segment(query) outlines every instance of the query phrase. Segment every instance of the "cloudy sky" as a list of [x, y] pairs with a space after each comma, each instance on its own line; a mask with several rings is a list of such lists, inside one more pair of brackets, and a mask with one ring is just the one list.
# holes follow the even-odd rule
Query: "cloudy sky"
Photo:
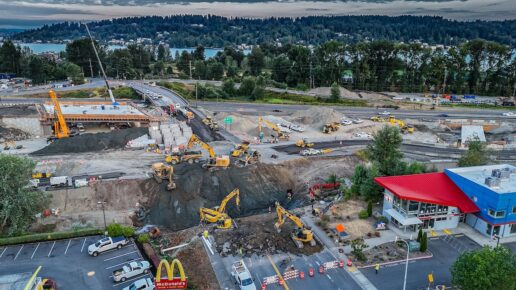
[[291, 17], [310, 15], [400, 15], [404, 14], [417, 15], [437, 15], [452, 19], [463, 20], [483, 19], [488, 20], [516, 19], [516, 0], [347, 0], [335, 1], [321, 0], [317, 1], [295, 0], [279, 0], [275, 1], [253, 0], [109, 0], [28, 0], [22, 1], [0, 0], [0, 28], [27, 28], [67, 20], [95, 20], [127, 16], [189, 14], [211, 14], [227, 16], [252, 17], [286, 16]]

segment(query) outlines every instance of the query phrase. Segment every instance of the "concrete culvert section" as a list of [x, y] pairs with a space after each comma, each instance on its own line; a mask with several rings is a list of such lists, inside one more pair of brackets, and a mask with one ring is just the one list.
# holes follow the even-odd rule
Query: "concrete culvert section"
[[97, 133], [93, 134], [89, 133], [67, 138], [59, 139], [51, 143], [46, 147], [31, 154], [32, 155], [51, 155], [67, 153], [74, 153], [91, 152], [112, 149], [119, 149], [124, 148], [128, 141], [142, 136], [143, 135], [148, 134], [148, 128], [131, 128], [105, 133]]
[[[274, 201], [278, 200], [284, 204], [287, 199], [287, 189], [295, 189], [296, 178], [288, 169], [281, 166], [260, 164], [244, 168], [230, 168], [226, 170], [220, 170], [212, 173], [198, 165], [175, 166], [175, 177], [177, 188], [172, 191], [167, 191], [164, 184], [157, 184], [153, 179], [149, 179], [149, 193], [156, 198], [150, 205], [149, 223], [166, 226], [174, 230], [178, 230], [198, 225], [200, 220], [199, 213], [199, 207], [205, 207], [212, 208], [219, 205], [223, 198], [235, 188], [239, 188], [241, 194], [240, 211], [236, 207], [234, 202], [229, 202], [227, 208], [229, 215], [234, 218], [241, 216], [247, 216], [258, 213], [268, 211], [269, 207], [274, 205]], [[295, 195], [291, 203], [295, 205], [303, 203], [304, 197]], [[159, 192], [156, 196], [153, 192]]]

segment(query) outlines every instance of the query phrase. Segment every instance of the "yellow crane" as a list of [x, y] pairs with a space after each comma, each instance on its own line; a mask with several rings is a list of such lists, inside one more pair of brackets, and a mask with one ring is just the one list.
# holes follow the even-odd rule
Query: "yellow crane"
[[173, 179], [173, 175], [174, 171], [173, 167], [171, 165], [167, 165], [163, 163], [159, 162], [160, 163], [154, 163], [152, 166], [154, 179], [159, 183], [157, 184], [161, 184], [163, 180], [168, 180], [167, 189], [168, 190], [172, 190], [176, 188], [176, 185]]
[[312, 230], [304, 225], [300, 218], [293, 214], [292, 214], [285, 209], [276, 201], [276, 211], [278, 216], [278, 220], [275, 224], [275, 228], [277, 229], [278, 233], [281, 232], [281, 227], [285, 222], [286, 218], [292, 220], [297, 227], [297, 229], [293, 231], [291, 237], [298, 248], [303, 248], [304, 243], [308, 243], [312, 246], [316, 246], [316, 242], [314, 239]]
[[224, 169], [228, 168], [230, 164], [230, 160], [229, 156], [225, 155], [218, 157], [216, 156], [213, 148], [209, 145], [201, 140], [194, 134], [193, 133], [188, 143], [187, 148], [190, 149], [196, 144], [200, 145], [201, 147], [207, 151], [209, 155], [209, 159], [207, 163], [202, 166], [209, 169], [223, 168]]
[[200, 216], [201, 222], [210, 223], [218, 223], [217, 228], [223, 229], [227, 229], [232, 228], [233, 224], [232, 220], [226, 212], [226, 206], [229, 201], [235, 196], [235, 202], [238, 208], [240, 204], [240, 192], [238, 187], [231, 192], [224, 198], [219, 206], [212, 209], [208, 208], [200, 208]]
[[54, 107], [54, 114], [58, 120], [54, 121], [53, 128], [54, 137], [51, 139], [57, 139], [66, 138], [70, 136], [70, 132], [63, 115], [61, 109], [56, 93], [52, 90], [49, 93], [51, 99]]
[[276, 137], [279, 139], [287, 140], [287, 142], [290, 138], [290, 136], [288, 133], [282, 132], [280, 128], [275, 124], [269, 121], [264, 119], [260, 116], [258, 120], [259, 126], [259, 131], [261, 134], [262, 130], [262, 124], [263, 124], [271, 129], [276, 132], [278, 136]]

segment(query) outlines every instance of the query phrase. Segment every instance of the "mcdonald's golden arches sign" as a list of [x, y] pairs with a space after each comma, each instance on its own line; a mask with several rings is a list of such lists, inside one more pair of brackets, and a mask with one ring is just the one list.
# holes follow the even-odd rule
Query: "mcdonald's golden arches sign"
[[[157, 271], [155, 282], [155, 286], [156, 290], [164, 290], [181, 289], [185, 289], [187, 286], [187, 279], [184, 272], [182, 265], [178, 259], [174, 259], [170, 265], [167, 260], [164, 259], [160, 261]], [[176, 264], [180, 275], [178, 279], [173, 276]], [[167, 279], [161, 277], [161, 272], [164, 265], [166, 271]]]

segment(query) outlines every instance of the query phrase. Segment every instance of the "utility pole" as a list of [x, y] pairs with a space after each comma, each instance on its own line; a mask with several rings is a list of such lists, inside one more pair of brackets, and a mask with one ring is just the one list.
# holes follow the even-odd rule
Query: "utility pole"
[[196, 103], [195, 107], [197, 108], [198, 104], [198, 83], [197, 81], [195, 86], [196, 92], [195, 94], [196, 98]]
[[192, 64], [190, 59], [189, 64], [189, 74], [191, 80], [192, 78]]
[[446, 84], [447, 74], [447, 68], [445, 67], [444, 75], [443, 86], [442, 97], [445, 93]]
[[89, 58], [90, 72], [92, 79], [94, 75], [93, 74], [93, 70], [92, 65], [91, 58]]
[[310, 75], [309, 77], [310, 81], [309, 79], [310, 83], [310, 89], [313, 89], [313, 83], [312, 68], [312, 62], [310, 61], [309, 71]]

